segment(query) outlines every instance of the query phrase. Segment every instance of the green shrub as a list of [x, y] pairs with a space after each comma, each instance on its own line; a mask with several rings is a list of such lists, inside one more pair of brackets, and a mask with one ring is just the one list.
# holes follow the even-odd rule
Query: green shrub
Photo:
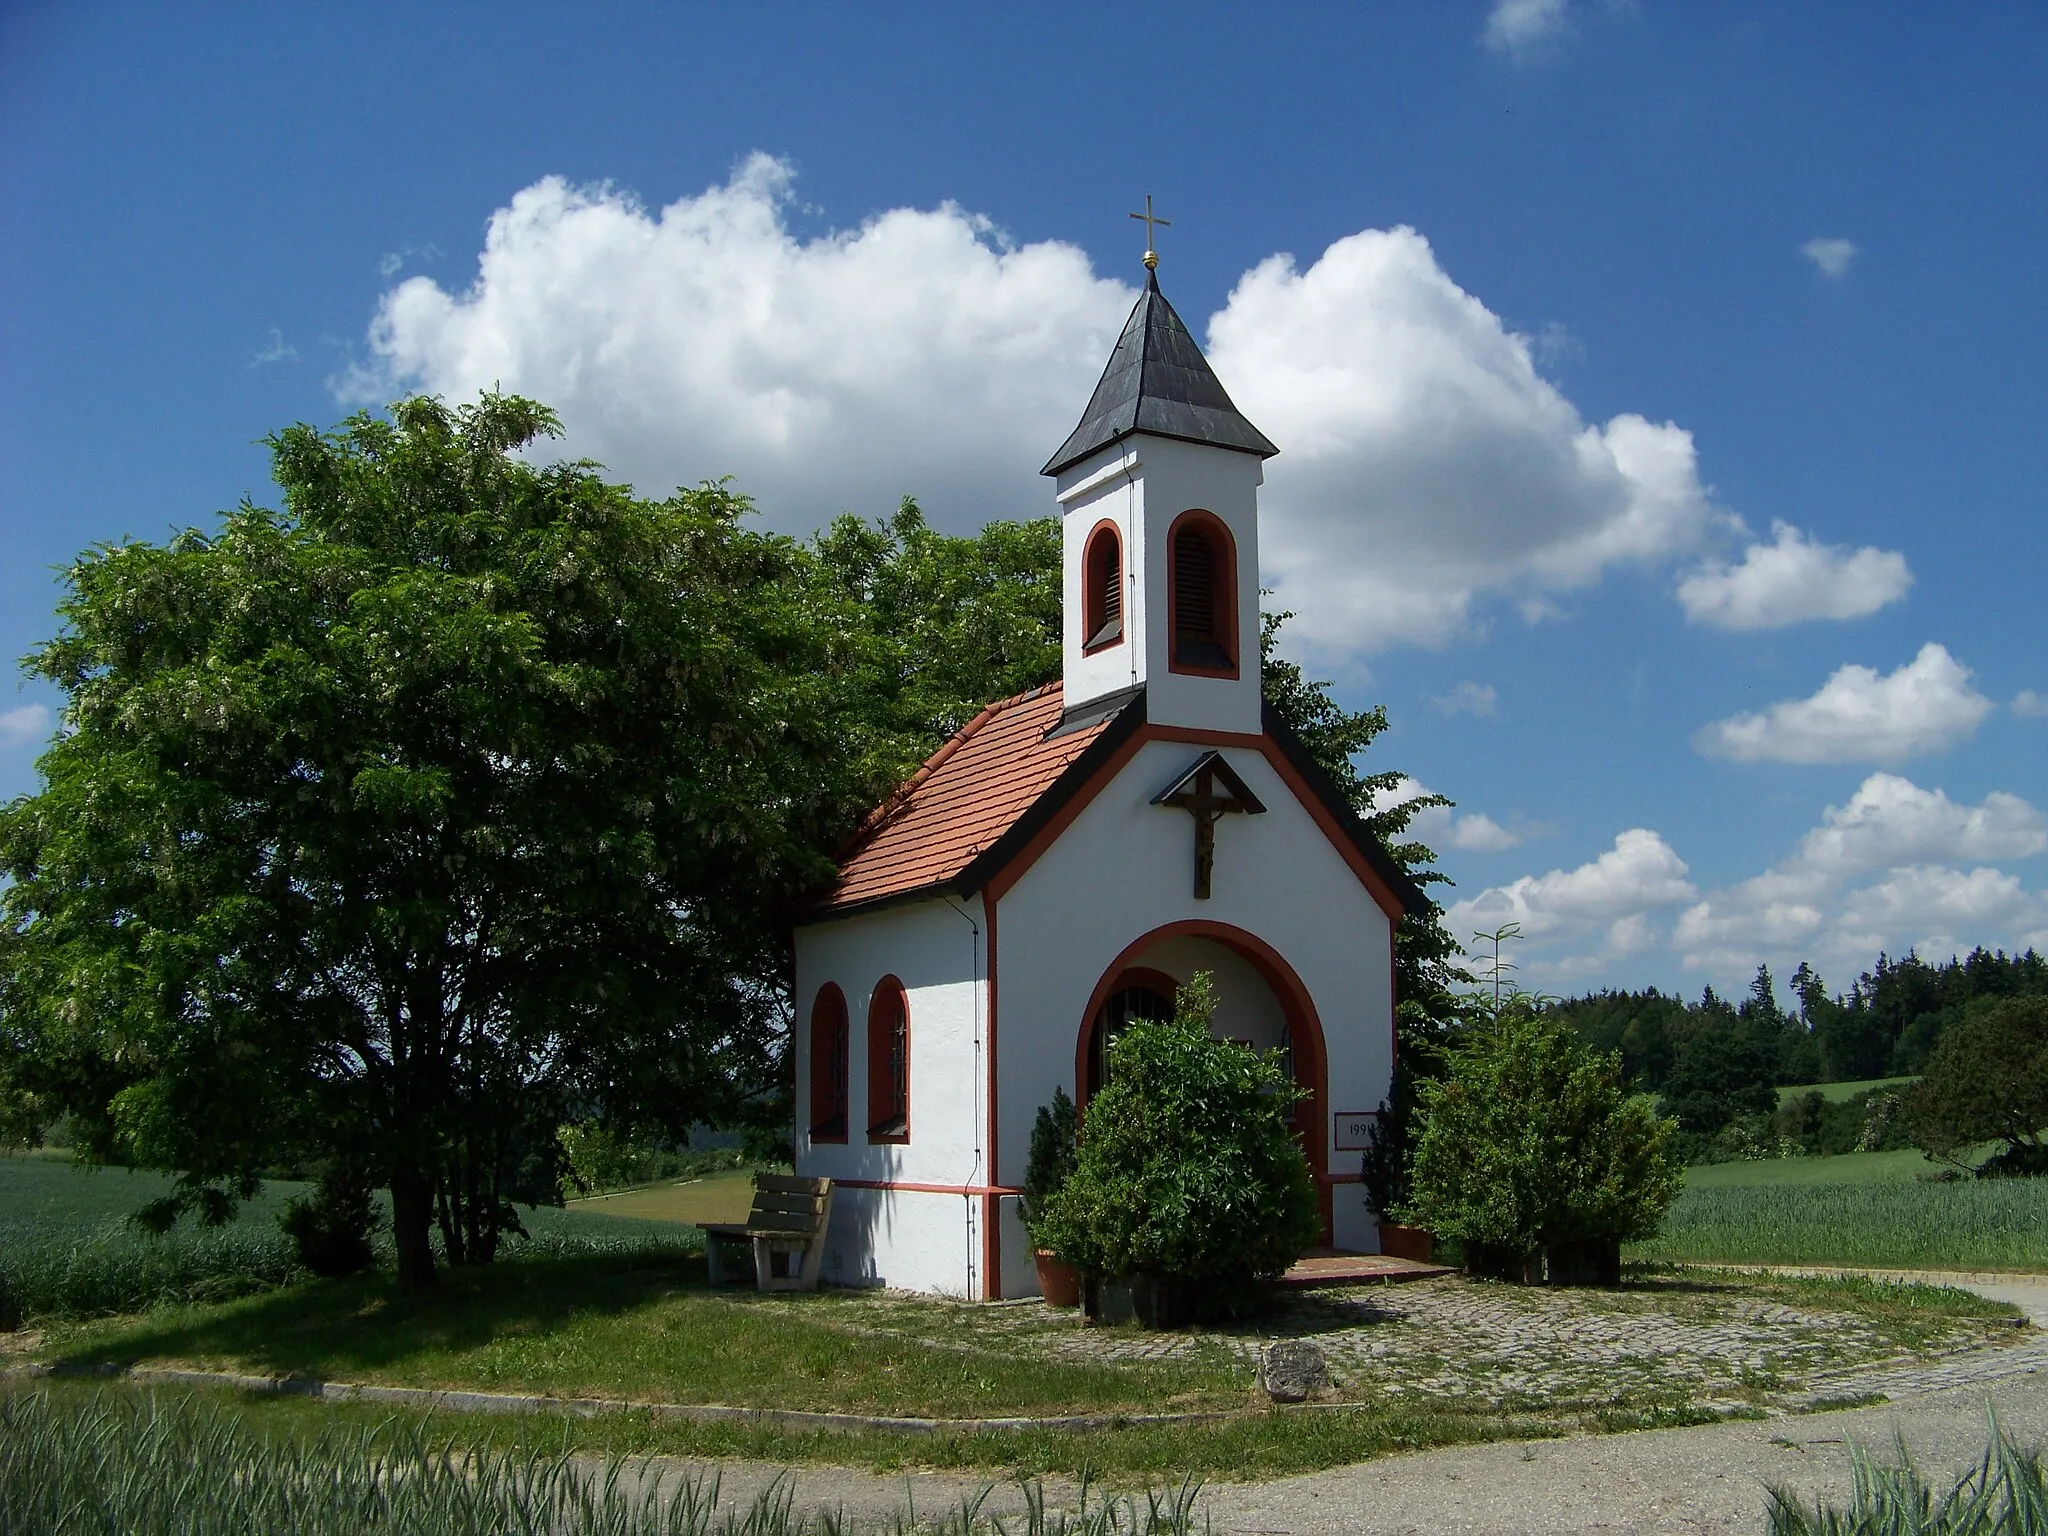
[[1419, 1087], [1424, 1126], [1413, 1164], [1411, 1199], [1397, 1215], [1460, 1243], [1470, 1267], [1483, 1272], [1533, 1279], [1546, 1264], [1552, 1279], [1575, 1278], [1588, 1265], [1606, 1279], [1618, 1269], [1620, 1242], [1652, 1236], [1679, 1188], [1680, 1170], [1667, 1151], [1673, 1123], [1658, 1117], [1648, 1097], [1626, 1092], [1619, 1055], [1593, 1056], [1573, 1030], [1516, 999], [1450, 1051], [1446, 1078]]
[[1203, 1311], [1242, 1312], [1254, 1298], [1256, 1281], [1278, 1275], [1319, 1238], [1321, 1221], [1314, 1179], [1289, 1122], [1298, 1091], [1275, 1060], [1208, 1033], [1215, 995], [1208, 975], [1200, 973], [1183, 989], [1172, 1021], [1132, 1021], [1107, 1048], [1105, 1084], [1086, 1105], [1074, 1171], [1039, 1214], [1038, 1236], [1057, 1256], [1096, 1276], [1156, 1276], [1198, 1282]]
[[1076, 1107], [1064, 1088], [1057, 1088], [1051, 1103], [1038, 1108], [1031, 1138], [1020, 1205], [1022, 1221], [1037, 1243], [1040, 1214], [1071, 1175], [1078, 1156]]
[[366, 1174], [337, 1160], [322, 1169], [312, 1196], [294, 1196], [278, 1219], [279, 1228], [291, 1239], [299, 1263], [316, 1275], [329, 1278], [357, 1273], [371, 1266], [377, 1256], [370, 1237], [382, 1222]]

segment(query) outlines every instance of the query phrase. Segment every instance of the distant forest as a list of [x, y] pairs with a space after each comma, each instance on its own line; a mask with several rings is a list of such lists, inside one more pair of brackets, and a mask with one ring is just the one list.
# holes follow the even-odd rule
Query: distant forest
[[[1910, 953], [1898, 961], [1883, 956], [1844, 993], [1833, 995], [1819, 974], [1803, 962], [1790, 979], [1798, 1011], [1785, 1011], [1768, 968], [1760, 966], [1747, 997], [1730, 1001], [1709, 987], [1692, 1003], [1654, 988], [1633, 992], [1607, 991], [1552, 1003], [1548, 1010], [1569, 1021], [1596, 1050], [1620, 1052], [1625, 1071], [1678, 1118], [1694, 1156], [1741, 1155], [1747, 1147], [1792, 1139], [1811, 1151], [1840, 1151], [1891, 1143], [1860, 1099], [1853, 1114], [1834, 1106], [1777, 1106], [1777, 1087], [1909, 1076], [1921, 1073], [1941, 1033], [1975, 1004], [2016, 995], [2048, 995], [2048, 961], [2032, 950], [2016, 956], [1979, 950], [1934, 966]], [[1844, 1136], [1862, 1139], [1836, 1146]]]

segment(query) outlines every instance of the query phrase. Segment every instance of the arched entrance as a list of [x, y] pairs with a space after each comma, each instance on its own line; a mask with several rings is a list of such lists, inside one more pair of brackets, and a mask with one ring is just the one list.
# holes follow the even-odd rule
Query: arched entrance
[[1297, 1084], [1308, 1092], [1295, 1108], [1295, 1126], [1319, 1189], [1326, 1243], [1330, 1241], [1331, 1197], [1328, 1163], [1329, 1125], [1326, 1054], [1320, 1021], [1304, 984], [1278, 952], [1257, 936], [1228, 924], [1190, 919], [1158, 928], [1129, 945], [1104, 972], [1092, 993], [1078, 1032], [1075, 1062], [1075, 1100], [1082, 1108], [1101, 1083], [1104, 1046], [1130, 1019], [1170, 1017], [1175, 989], [1199, 970], [1213, 974], [1219, 1001], [1211, 1031], [1261, 1050], [1280, 1050]]

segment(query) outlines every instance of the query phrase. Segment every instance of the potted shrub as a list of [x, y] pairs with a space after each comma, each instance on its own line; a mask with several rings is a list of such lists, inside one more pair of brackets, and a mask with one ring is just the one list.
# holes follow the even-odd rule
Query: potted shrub
[[1497, 1278], [1557, 1284], [1618, 1283], [1621, 1243], [1654, 1235], [1677, 1190], [1680, 1171], [1669, 1150], [1676, 1123], [1659, 1117], [1649, 1096], [1627, 1092], [1618, 1054], [1595, 1056], [1566, 1024], [1545, 1017], [1536, 1005], [1518, 997], [1449, 1053], [1447, 1077], [1420, 1085], [1419, 1100], [1424, 1122], [1413, 1163], [1411, 1196], [1399, 1214], [1461, 1244], [1469, 1270]]
[[1106, 1082], [1085, 1107], [1074, 1169], [1037, 1217], [1040, 1240], [1084, 1272], [1084, 1301], [1099, 1322], [1132, 1317], [1151, 1327], [1244, 1314], [1255, 1306], [1261, 1282], [1277, 1277], [1320, 1236], [1321, 1220], [1314, 1180], [1288, 1120], [1298, 1090], [1273, 1058], [1209, 1034], [1215, 994], [1208, 975], [1199, 974], [1181, 990], [1173, 1020], [1131, 1022], [1107, 1048]]
[[1034, 1259], [1041, 1295], [1047, 1304], [1060, 1307], [1077, 1307], [1081, 1300], [1081, 1276], [1076, 1266], [1060, 1258], [1039, 1235], [1040, 1213], [1064, 1185], [1072, 1171], [1076, 1160], [1076, 1113], [1073, 1101], [1063, 1088], [1056, 1090], [1051, 1103], [1038, 1108], [1030, 1145], [1019, 1213], [1034, 1244]]

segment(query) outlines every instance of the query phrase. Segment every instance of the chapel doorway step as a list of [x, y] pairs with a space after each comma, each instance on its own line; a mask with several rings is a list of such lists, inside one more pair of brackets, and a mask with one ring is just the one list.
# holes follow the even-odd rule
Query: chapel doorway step
[[1424, 1263], [1391, 1256], [1334, 1249], [1320, 1249], [1312, 1251], [1294, 1264], [1274, 1283], [1281, 1288], [1304, 1289], [1354, 1285], [1399, 1283], [1452, 1273], [1450, 1266]]

